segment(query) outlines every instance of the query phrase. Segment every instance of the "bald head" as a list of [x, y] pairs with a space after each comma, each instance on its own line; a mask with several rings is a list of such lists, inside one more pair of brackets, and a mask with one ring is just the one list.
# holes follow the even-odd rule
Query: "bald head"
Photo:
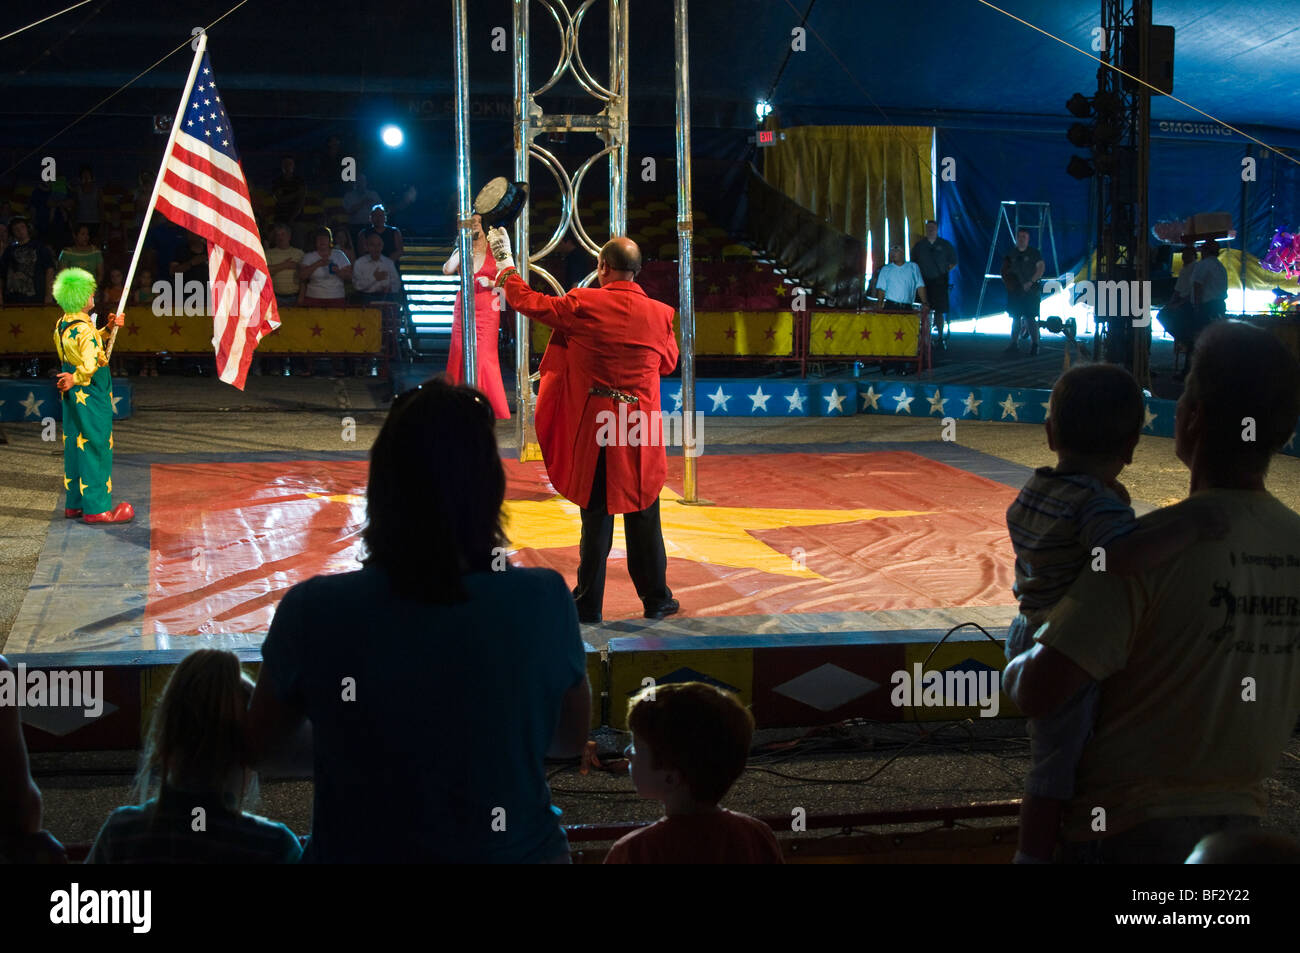
[[642, 264], [641, 253], [636, 243], [627, 237], [616, 237], [610, 239], [601, 249], [597, 270], [599, 283], [603, 285], [611, 281], [631, 281], [641, 269]]

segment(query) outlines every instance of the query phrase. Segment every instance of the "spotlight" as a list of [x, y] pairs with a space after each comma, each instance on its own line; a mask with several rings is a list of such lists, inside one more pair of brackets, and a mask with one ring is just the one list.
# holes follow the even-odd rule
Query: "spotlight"
[[397, 148], [401, 146], [404, 140], [404, 134], [401, 128], [395, 125], [385, 125], [381, 130], [381, 139], [385, 145], [391, 148]]
[[772, 112], [772, 107], [767, 101], [758, 101], [756, 104], [755, 110], [757, 118], [760, 122]]
[[1082, 149], [1090, 147], [1093, 141], [1092, 129], [1085, 125], [1076, 123], [1071, 126], [1067, 133], [1067, 137], [1071, 144], [1078, 148]]
[[1075, 93], [1066, 104], [1066, 108], [1071, 114], [1079, 118], [1088, 118], [1091, 112], [1091, 102], [1080, 93]]

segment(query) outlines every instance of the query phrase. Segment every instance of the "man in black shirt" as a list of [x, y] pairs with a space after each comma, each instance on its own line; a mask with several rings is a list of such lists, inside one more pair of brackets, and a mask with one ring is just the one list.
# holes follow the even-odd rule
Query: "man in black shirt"
[[17, 215], [8, 222], [13, 241], [0, 257], [0, 304], [33, 304], [52, 303], [52, 286], [55, 264], [52, 253], [43, 245], [31, 239], [29, 222], [23, 217]]
[[1039, 281], [1045, 271], [1045, 263], [1038, 249], [1029, 245], [1030, 234], [1028, 229], [1022, 228], [1017, 231], [1017, 245], [1004, 259], [1004, 278], [1007, 283], [1007, 311], [1013, 322], [1011, 341], [1005, 353], [1018, 353], [1018, 343], [1022, 335], [1029, 335], [1031, 339], [1031, 355], [1037, 354], [1039, 344], [1039, 333], [1038, 320], [1041, 295]]
[[398, 228], [387, 226], [387, 213], [385, 207], [381, 204], [376, 204], [371, 211], [370, 220], [371, 224], [360, 231], [358, 238], [363, 248], [367, 236], [371, 234], [378, 234], [383, 241], [383, 249], [382, 254], [394, 262], [400, 270], [400, 260], [404, 253], [402, 234]]
[[956, 267], [957, 261], [954, 245], [938, 236], [937, 222], [930, 220], [925, 223], [925, 236], [912, 247], [910, 260], [918, 265], [926, 287], [926, 300], [932, 311], [935, 331], [939, 334], [941, 348], [944, 323], [949, 311], [949, 273]]

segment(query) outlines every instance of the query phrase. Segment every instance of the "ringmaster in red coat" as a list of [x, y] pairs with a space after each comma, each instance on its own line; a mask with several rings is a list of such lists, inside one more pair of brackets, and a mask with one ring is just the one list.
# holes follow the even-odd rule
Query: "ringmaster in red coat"
[[666, 561], [658, 499], [666, 477], [666, 454], [660, 422], [660, 375], [673, 371], [679, 355], [670, 306], [649, 299], [634, 279], [642, 264], [638, 246], [625, 236], [611, 239], [601, 250], [597, 266], [598, 288], [576, 288], [560, 297], [535, 292], [517, 275], [506, 230], [495, 227], [487, 236], [498, 266], [497, 285], [504, 287], [507, 303], [515, 310], [554, 329], [540, 368], [541, 382], [536, 411], [536, 430], [552, 486], [581, 509], [580, 565], [574, 595], [580, 622], [601, 622], [607, 558], [613, 541], [614, 514], [623, 514], [629, 572], [643, 604], [645, 617], [659, 619], [680, 609], [666, 583]]

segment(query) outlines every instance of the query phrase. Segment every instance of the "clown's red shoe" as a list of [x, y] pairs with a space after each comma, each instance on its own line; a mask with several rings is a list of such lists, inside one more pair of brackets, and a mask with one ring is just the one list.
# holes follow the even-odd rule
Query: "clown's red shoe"
[[119, 502], [112, 510], [97, 514], [82, 516], [83, 521], [87, 523], [104, 524], [129, 522], [134, 516], [133, 506], [128, 502]]
[[83, 514], [82, 509], [69, 509], [65, 508], [65, 519], [73, 519], [80, 518]]

